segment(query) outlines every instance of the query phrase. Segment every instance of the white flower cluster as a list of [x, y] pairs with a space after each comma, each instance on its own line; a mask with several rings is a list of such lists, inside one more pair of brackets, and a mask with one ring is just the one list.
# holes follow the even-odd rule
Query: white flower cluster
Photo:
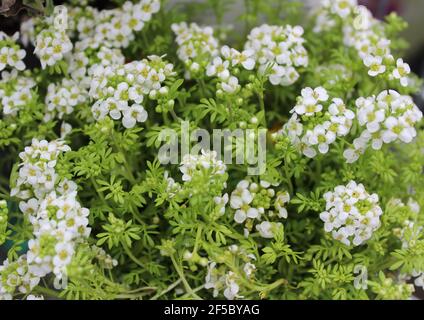
[[390, 46], [391, 42], [385, 37], [383, 28], [381, 23], [373, 18], [372, 14], [365, 6], [359, 6], [357, 0], [337, 0], [333, 1], [325, 0], [320, 2], [322, 7], [319, 12], [315, 29], [316, 32], [331, 29], [336, 23], [332, 16], [338, 16], [343, 23], [344, 45], [355, 48], [364, 64], [368, 69], [368, 74], [373, 77], [389, 72], [389, 78], [398, 80], [402, 86], [406, 87], [408, 84], [408, 76], [411, 71], [410, 66], [401, 59], [396, 60], [391, 53]]
[[199, 26], [195, 23], [190, 23], [189, 25], [185, 22], [171, 24], [171, 28], [176, 35], [176, 41], [178, 45], [177, 56], [185, 65], [187, 69], [185, 75], [186, 79], [190, 79], [198, 75], [202, 75], [206, 72], [207, 63], [219, 54], [218, 40], [213, 35], [213, 28], [208, 26], [204, 27]]
[[337, 137], [342, 137], [347, 135], [350, 131], [355, 115], [353, 111], [349, 110], [340, 98], [333, 98], [330, 102], [330, 98], [327, 92], [323, 87], [311, 88], [308, 87], [301, 90], [301, 96], [297, 98], [297, 105], [290, 111], [293, 115], [278, 134], [287, 135], [295, 146], [307, 157], [312, 158], [316, 156], [318, 152], [325, 155], [329, 150], [329, 146], [336, 141]]
[[[276, 217], [285, 219], [288, 215], [286, 205], [290, 200], [290, 194], [286, 191], [281, 191], [275, 192], [270, 183], [266, 181], [262, 180], [258, 183], [252, 182], [246, 179], [239, 182], [235, 190], [231, 193], [230, 200], [230, 207], [235, 210], [234, 219], [238, 224], [245, 224], [245, 235], [247, 236], [253, 228], [253, 224], [257, 221], [256, 229], [263, 238], [273, 238], [276, 232], [281, 226], [280, 222], [267, 221]], [[277, 184], [272, 186], [279, 186]]]
[[69, 58], [68, 62], [70, 75], [73, 80], [77, 81], [80, 87], [89, 88], [95, 70], [99, 65], [104, 66], [123, 65], [125, 62], [125, 58], [120, 49], [113, 49], [103, 46], [98, 47], [96, 43], [91, 42], [91, 39], [85, 39], [75, 43], [75, 48], [73, 54]]
[[212, 177], [216, 175], [224, 175], [226, 172], [226, 166], [222, 160], [218, 160], [216, 151], [206, 151], [202, 149], [201, 154], [197, 155], [189, 154], [184, 155], [179, 169], [183, 175], [182, 178], [183, 181], [191, 181], [193, 177], [203, 171], [207, 171], [210, 175]]
[[255, 65], [255, 61], [253, 57], [254, 51], [250, 49], [245, 50], [241, 52], [233, 48], [224, 45], [220, 50], [221, 56], [216, 56], [207, 66], [206, 71], [206, 75], [210, 77], [214, 76], [219, 79], [218, 89], [231, 94], [235, 93], [239, 88], [239, 82], [237, 77], [232, 74], [234, 74], [233, 69], [240, 66], [247, 70], [252, 70]]
[[357, 112], [357, 118], [360, 125], [365, 128], [361, 135], [353, 141], [353, 147], [345, 150], [344, 155], [348, 163], [354, 163], [365, 151], [369, 145], [375, 150], [381, 149], [383, 143], [389, 143], [400, 140], [405, 143], [410, 143], [417, 135], [416, 130], [414, 127], [422, 118], [422, 113], [414, 103], [410, 96], [401, 95], [397, 92], [393, 90], [385, 90], [378, 95], [366, 98], [361, 97], [356, 100]]
[[39, 199], [43, 199], [47, 194], [54, 190], [58, 178], [54, 169], [57, 163], [57, 159], [60, 153], [68, 151], [71, 149], [61, 140], [56, 140], [49, 142], [45, 140], [38, 140], [33, 138], [31, 146], [25, 147], [25, 150], [18, 155], [22, 161], [18, 174], [16, 185], [11, 191], [11, 196], [15, 196], [21, 199], [27, 199], [33, 196]]
[[68, 151], [71, 149], [63, 141], [57, 140], [49, 142], [45, 140], [41, 140], [33, 139], [31, 146], [27, 146], [24, 151], [19, 154], [22, 163], [20, 164], [19, 175], [16, 182], [16, 186], [11, 191], [11, 196], [15, 196], [21, 199], [28, 199], [34, 196], [38, 199], [43, 199], [46, 195], [55, 190], [55, 186], [57, 182], [58, 177], [54, 169], [57, 163], [57, 159], [60, 153]]
[[100, 65], [95, 69], [89, 93], [90, 97], [96, 101], [92, 107], [92, 112], [95, 119], [100, 120], [109, 115], [112, 119], [117, 120], [122, 119], [122, 123], [125, 128], [131, 128], [135, 126], [137, 122], [145, 122], [148, 115], [142, 104], [146, 96], [153, 100], [162, 95], [167, 95], [169, 89], [162, 84], [166, 79], [174, 74], [173, 69], [173, 65], [164, 61], [159, 56], [149, 56], [149, 60], [134, 61], [124, 65], [105, 66]]
[[59, 61], [63, 60], [64, 56], [72, 50], [73, 44], [66, 33], [67, 25], [67, 10], [64, 6], [55, 7], [55, 12], [53, 17], [47, 17], [45, 22], [48, 27], [42, 30], [37, 36], [35, 42], [35, 48], [34, 53], [39, 57], [43, 70], [48, 66], [53, 66]]
[[248, 40], [245, 45], [245, 49], [254, 51], [254, 60], [259, 64], [259, 72], [264, 72], [271, 67], [269, 77], [269, 81], [274, 85], [280, 85], [287, 86], [296, 82], [299, 77], [298, 68], [308, 66], [308, 57], [307, 52], [303, 45], [305, 41], [302, 36], [304, 32], [303, 28], [299, 26], [272, 26], [264, 24], [251, 30], [248, 36]]
[[87, 101], [87, 94], [86, 90], [78, 85], [79, 84], [75, 81], [67, 78], [63, 78], [60, 84], [51, 83], [48, 85], [47, 92], [45, 99], [45, 102], [47, 106], [47, 112], [45, 113], [44, 120], [48, 121], [52, 119], [56, 116], [60, 119], [62, 119], [64, 115], [72, 114], [74, 107]]
[[16, 116], [19, 111], [23, 109], [30, 104], [34, 97], [33, 93], [31, 89], [36, 86], [36, 82], [32, 78], [24, 76], [18, 74], [17, 70], [13, 70], [10, 72], [4, 71], [1, 73], [0, 88], [0, 101], [3, 108], [3, 114], [10, 116]]
[[[38, 282], [41, 277], [53, 272], [57, 283], [61, 280], [65, 280], [67, 266], [70, 264], [78, 243], [89, 236], [91, 230], [88, 226], [88, 220], [89, 210], [81, 207], [77, 199], [77, 185], [73, 182], [65, 179], [60, 182], [55, 169], [59, 153], [71, 150], [62, 141], [58, 140], [50, 142], [33, 139], [31, 146], [25, 148], [25, 151], [19, 154], [22, 161], [15, 188], [11, 190], [11, 195], [24, 200], [19, 203], [19, 208], [32, 225], [34, 238], [29, 241], [28, 245], [29, 249], [27, 253], [12, 264], [7, 263], [1, 267], [8, 278], [0, 281], [0, 293], [5, 298], [11, 298], [17, 287], [21, 293], [28, 293]], [[14, 276], [15, 281], [18, 285], [10, 286], [10, 275]], [[17, 274], [13, 273], [13, 266], [18, 263]]]
[[378, 204], [379, 199], [377, 194], [368, 194], [362, 184], [358, 184], [354, 181], [350, 181], [346, 186], [342, 185], [335, 187], [334, 191], [325, 193], [324, 198], [326, 202], [326, 210], [319, 215], [324, 224], [324, 228], [326, 232], [331, 232], [333, 238], [349, 246], [351, 243], [355, 246], [361, 245], [365, 241], [371, 238], [374, 231], [380, 227], [380, 217], [382, 214], [382, 210]]
[[[36, 29], [43, 23], [48, 26], [53, 24], [56, 21], [55, 25], [61, 25], [61, 29], [60, 33], [62, 37], [58, 37], [58, 33], [53, 39], [77, 38], [77, 40], [87, 40], [96, 47], [103, 46], [111, 48], [126, 48], [135, 38], [135, 32], [142, 30], [144, 24], [151, 20], [153, 14], [157, 13], [160, 9], [160, 0], [143, 0], [136, 3], [127, 0], [121, 7], [112, 9], [101, 10], [82, 4], [83, 7], [71, 7], [68, 11], [65, 7], [61, 6], [54, 8], [61, 15], [59, 19], [51, 17], [46, 18], [44, 22], [39, 19], [35, 18], [30, 19], [21, 24], [22, 41], [25, 45], [30, 42], [35, 43], [39, 42], [33, 38], [37, 35]], [[55, 41], [60, 44], [65, 42]]]
[[160, 9], [160, 0], [143, 0], [135, 4], [127, 0], [121, 8], [100, 11], [94, 10], [93, 14], [87, 18], [83, 17], [77, 22], [77, 28], [80, 33], [80, 37], [87, 38], [91, 38], [92, 42], [114, 48], [126, 48], [135, 37], [134, 33], [142, 30], [144, 24], [151, 20], [153, 14], [157, 13]]
[[20, 71], [25, 70], [25, 65], [23, 60], [26, 55], [25, 50], [21, 49], [17, 42], [19, 38], [19, 33], [15, 33], [14, 35], [10, 37], [2, 31], [0, 31], [0, 72], [8, 66], [16, 69]]
[[12, 262], [7, 259], [3, 262], [3, 265], [0, 265], [0, 300], [13, 300], [13, 294], [17, 291], [22, 294], [27, 294], [32, 291], [32, 289], [38, 285], [40, 278], [38, 277], [29, 270], [27, 260], [26, 254], [22, 255], [16, 260]]
[[77, 195], [76, 184], [71, 181], [65, 181], [57, 189], [46, 196], [43, 200], [39, 201], [33, 198], [26, 202], [21, 202], [20, 207], [21, 211], [28, 216], [30, 221], [34, 228], [33, 234], [35, 238], [30, 240], [28, 244], [29, 250], [27, 253], [27, 262], [32, 273], [39, 277], [43, 277], [52, 272], [54, 273], [57, 279], [63, 279], [66, 273], [66, 268], [70, 263], [75, 252], [75, 247], [83, 239], [88, 237], [91, 230], [88, 226], [88, 220], [89, 210], [81, 207], [80, 203], [76, 199]]
[[227, 255], [240, 259], [243, 266], [244, 274], [239, 275], [229, 270], [222, 264], [218, 266], [216, 262], [211, 261], [208, 265], [208, 271], [205, 280], [205, 289], [213, 289], [213, 297], [217, 297], [221, 289], [224, 289], [223, 294], [225, 298], [229, 300], [242, 299], [244, 296], [239, 295], [240, 287], [237, 282], [241, 276], [246, 278], [246, 280], [252, 279], [256, 270], [256, 266], [252, 263], [257, 259], [253, 254], [248, 254], [236, 245], [231, 245], [226, 252]]

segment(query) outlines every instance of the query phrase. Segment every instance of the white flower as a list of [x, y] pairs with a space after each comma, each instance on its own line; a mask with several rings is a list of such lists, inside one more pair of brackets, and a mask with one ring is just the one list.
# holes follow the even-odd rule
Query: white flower
[[375, 56], [369, 55], [364, 59], [364, 63], [369, 69], [368, 74], [373, 77], [374, 77], [385, 72], [387, 67], [383, 64], [382, 59], [380, 56]]
[[357, 103], [358, 109], [357, 114], [358, 120], [360, 125], [366, 125], [368, 131], [372, 133], [380, 130], [380, 123], [385, 120], [385, 111], [381, 109], [376, 109], [376, 106], [374, 102], [369, 100], [361, 107], [361, 97]]
[[237, 297], [238, 297], [239, 287], [239, 286], [235, 281], [233, 278], [234, 277], [234, 273], [230, 271], [227, 276], [226, 279], [225, 284], [226, 282], [226, 287], [224, 291], [224, 295], [228, 300], [232, 300]]
[[123, 111], [123, 117], [122, 122], [124, 127], [126, 128], [130, 128], [134, 127], [137, 122], [145, 122], [147, 119], [147, 113], [143, 107], [141, 105], [133, 104], [132, 106], [128, 108]]
[[347, 119], [352, 120], [356, 117], [353, 111], [347, 108], [345, 104], [342, 99], [338, 98], [333, 98], [332, 101], [333, 103], [329, 106], [329, 110], [330, 114], [334, 116], [338, 115], [342, 115], [347, 118]]
[[5, 32], [0, 31], [0, 72], [8, 66], [17, 70], [21, 71], [25, 69], [25, 65], [23, 60], [26, 55], [26, 51], [21, 49], [17, 43], [17, 39], [19, 38], [19, 33], [15, 33], [12, 37], [10, 37], [4, 33]]
[[250, 49], [247, 49], [243, 51], [236, 57], [237, 62], [241, 64], [246, 70], [253, 70], [255, 66], [255, 62], [254, 57], [255, 53], [254, 50]]
[[402, 141], [406, 143], [410, 143], [413, 139], [415, 137], [416, 133], [415, 129], [410, 127], [410, 126], [404, 119], [391, 116], [386, 119], [384, 123], [386, 128], [382, 135], [382, 138], [385, 143], [390, 143], [394, 141], [399, 138]]
[[332, 4], [331, 8], [333, 12], [340, 16], [341, 18], [345, 18], [352, 12], [354, 7], [358, 4], [356, 0], [334, 0]]
[[230, 75], [228, 68], [229, 67], [229, 63], [228, 61], [224, 61], [219, 57], [215, 57], [212, 62], [213, 63], [209, 64], [206, 70], [206, 74], [209, 76], [215, 76], [215, 75], [221, 79], [224, 80], [228, 79]]
[[229, 80], [224, 81], [221, 83], [222, 89], [226, 92], [231, 94], [237, 91], [239, 87], [238, 80], [236, 77], [232, 76], [227, 79]]
[[283, 206], [290, 201], [290, 196], [288, 192], [286, 191], [284, 192], [278, 192], [274, 206], [275, 206], [276, 210], [278, 210], [278, 216], [281, 218], [287, 218], [288, 215], [287, 210], [287, 209]]
[[185, 154], [180, 165], [180, 170], [183, 175], [182, 180], [185, 181], [191, 181], [194, 175], [201, 174], [205, 169], [211, 176], [218, 175], [224, 175], [226, 171], [226, 166], [222, 160], [218, 160], [216, 151], [208, 151], [202, 150], [200, 155], [195, 155], [189, 154]]
[[312, 145], [318, 145], [318, 150], [323, 154], [327, 153], [329, 149], [329, 144], [333, 143], [334, 142], [336, 138], [336, 134], [333, 132], [325, 129], [324, 126], [318, 125], [313, 129], [313, 130], [309, 136], [308, 142]]
[[261, 223], [256, 225], [256, 229], [263, 238], [273, 238], [275, 234], [275, 232], [281, 225], [281, 223], [272, 223], [268, 221], [264, 221]]
[[408, 86], [408, 75], [409, 75], [411, 71], [410, 66], [406, 63], [404, 63], [403, 59], [398, 59], [396, 63], [396, 67], [393, 72], [393, 77], [400, 80], [401, 85], [405, 87]]
[[248, 262], [244, 265], [243, 270], [248, 278], [251, 278], [253, 274], [256, 270], [256, 266], [252, 263], [250, 262]]
[[74, 249], [71, 243], [58, 243], [55, 247], [56, 254], [53, 260], [53, 263], [55, 266], [60, 268], [69, 264], [71, 260], [74, 253]]
[[226, 193], [221, 197], [214, 197], [214, 201], [218, 208], [220, 208], [219, 210], [220, 214], [224, 214], [225, 212], [225, 207], [229, 200], [229, 197], [227, 193]]

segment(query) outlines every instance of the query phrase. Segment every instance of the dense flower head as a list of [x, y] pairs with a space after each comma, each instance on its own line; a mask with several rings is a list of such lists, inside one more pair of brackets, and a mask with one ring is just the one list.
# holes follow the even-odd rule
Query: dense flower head
[[78, 30], [87, 30], [91, 28], [92, 32], [89, 36], [96, 42], [100, 44], [103, 43], [110, 47], [117, 48], [126, 48], [135, 37], [134, 33], [141, 30], [144, 26], [144, 24], [151, 20], [153, 14], [157, 13], [160, 8], [160, 0], [143, 0], [137, 3], [133, 3], [127, 0], [123, 5], [122, 8], [118, 8], [109, 10], [101, 10], [99, 13], [93, 13], [94, 21], [88, 21], [90, 19], [80, 20], [78, 24]]
[[53, 16], [46, 18], [44, 23], [49, 26], [37, 34], [35, 41], [35, 48], [34, 52], [39, 58], [43, 69], [49, 66], [54, 66], [59, 61], [63, 60], [65, 56], [72, 51], [73, 45], [69, 37], [66, 32], [67, 27], [68, 28], [66, 16], [67, 16], [67, 11], [66, 7], [60, 6], [60, 8], [55, 6], [55, 12]]
[[287, 86], [296, 82], [299, 77], [299, 68], [308, 66], [308, 57], [307, 52], [303, 45], [305, 41], [302, 36], [304, 32], [303, 28], [299, 26], [274, 26], [265, 24], [252, 29], [248, 36], [248, 40], [245, 45], [245, 50], [250, 50], [254, 52], [253, 57], [258, 64], [260, 72], [264, 72], [270, 67], [269, 80], [273, 85], [280, 85]]
[[364, 6], [359, 6], [357, 0], [339, 0], [333, 1], [325, 0], [321, 2], [321, 7], [318, 12], [316, 24], [314, 31], [319, 32], [330, 30], [337, 25], [336, 19], [342, 22], [343, 33], [344, 37], [344, 44], [355, 49], [362, 60], [364, 65], [368, 68], [368, 73], [372, 78], [382, 74], [386, 74], [390, 80], [398, 80], [403, 87], [407, 87], [409, 81], [408, 76], [411, 70], [408, 64], [401, 59], [395, 59], [392, 54], [390, 46], [391, 42], [385, 35], [384, 29], [381, 23], [373, 17], [371, 12]]
[[27, 199], [34, 195], [37, 199], [41, 199], [47, 194], [54, 190], [58, 178], [54, 168], [57, 163], [57, 159], [60, 153], [68, 151], [70, 148], [63, 141], [59, 140], [49, 142], [45, 140], [38, 140], [33, 138], [31, 146], [26, 147], [24, 151], [19, 154], [22, 163], [21, 163], [15, 187], [11, 190], [11, 195], [23, 199]]
[[100, 46], [90, 38], [85, 39], [75, 43], [74, 53], [68, 57], [69, 71], [72, 79], [78, 82], [78, 85], [85, 88], [89, 88], [94, 72], [98, 65], [106, 66], [119, 65], [123, 65], [125, 62], [125, 58], [120, 49], [115, 49], [100, 45]]
[[2, 31], [0, 31], [0, 71], [4, 70], [7, 67], [13, 68], [17, 70], [21, 71], [25, 69], [25, 65], [23, 60], [26, 55], [25, 50], [21, 49], [17, 41], [19, 38], [19, 33], [15, 33], [14, 35], [10, 37]]
[[375, 150], [380, 150], [384, 143], [388, 144], [396, 141], [400, 141], [404, 143], [410, 143], [415, 138], [417, 134], [415, 126], [422, 118], [422, 113], [415, 104], [410, 96], [402, 95], [394, 90], [385, 90], [376, 96], [366, 97], [361, 97], [356, 100], [356, 104], [357, 108], [356, 112], [359, 125], [364, 129], [359, 136], [353, 142], [353, 147], [345, 150], [344, 155], [348, 163], [355, 162], [359, 157], [370, 146]]
[[[245, 235], [253, 231], [253, 226], [263, 238], [273, 238], [277, 229], [282, 225], [278, 220], [286, 219], [288, 215], [286, 205], [290, 200], [290, 194], [286, 191], [280, 191], [276, 192], [271, 186], [277, 187], [279, 184], [272, 184], [262, 179], [258, 183], [246, 179], [239, 182], [235, 190], [231, 193], [230, 200], [230, 207], [235, 210], [234, 219], [238, 224], [244, 224], [245, 228]], [[275, 222], [269, 220], [276, 220]]]
[[233, 94], [237, 93], [240, 87], [239, 80], [236, 75], [239, 73], [240, 68], [251, 70], [255, 67], [254, 51], [250, 49], [244, 50], [241, 52], [226, 45], [220, 48], [219, 56], [212, 57], [211, 61], [206, 68], [206, 75], [209, 77], [215, 77], [218, 79], [217, 88], [217, 92], [222, 91], [228, 94]]
[[[31, 272], [42, 278], [52, 272], [60, 279], [66, 271], [67, 264], [69, 265], [75, 252], [75, 246], [81, 239], [89, 236], [91, 230], [88, 227], [88, 218], [89, 210], [81, 207], [76, 198], [77, 194], [75, 190], [70, 189], [60, 196], [54, 191], [49, 194], [41, 201], [36, 204], [29, 203], [32, 199], [27, 203], [21, 203], [21, 210], [25, 213], [25, 209], [32, 213], [27, 213], [30, 221], [34, 228], [33, 234], [35, 238], [30, 240], [28, 244], [27, 261]], [[37, 207], [34, 213], [28, 209], [28, 205]]]
[[31, 102], [34, 98], [33, 88], [37, 85], [33, 78], [23, 75], [18, 74], [17, 70], [13, 70], [10, 72], [4, 71], [1, 73], [0, 88], [0, 98], [1, 104], [0, 108], [5, 116], [16, 116], [19, 112], [21, 110], [25, 109]]
[[73, 80], [64, 78], [59, 84], [54, 83], [50, 83], [48, 87], [45, 101], [47, 108], [44, 120], [48, 121], [56, 117], [62, 119], [64, 115], [71, 114], [76, 106], [83, 103], [87, 101], [87, 92], [83, 88], [79, 87], [77, 82]]
[[378, 203], [379, 199], [377, 194], [368, 194], [363, 185], [358, 184], [354, 181], [350, 181], [346, 186], [342, 185], [335, 187], [334, 191], [330, 191], [324, 194], [324, 198], [326, 202], [326, 210], [319, 215], [324, 224], [324, 230], [331, 233], [334, 239], [348, 245], [359, 246], [371, 237], [374, 231], [380, 227], [380, 217], [383, 213]]
[[211, 178], [215, 175], [224, 175], [226, 171], [226, 166], [223, 161], [218, 159], [217, 152], [215, 151], [205, 150], [201, 149], [201, 154], [197, 155], [193, 154], [186, 154], [183, 158], [180, 165], [180, 170], [183, 175], [182, 178], [183, 181], [191, 181], [195, 175], [202, 174], [205, 170]]
[[315, 157], [318, 153], [325, 154], [329, 151], [329, 146], [335, 142], [338, 137], [342, 137], [348, 135], [352, 126], [355, 115], [345, 104], [341, 98], [330, 98], [326, 89], [322, 87], [312, 88], [308, 87], [301, 90], [301, 96], [297, 98], [297, 105], [291, 110], [292, 116], [279, 133], [288, 136], [293, 144], [306, 156], [310, 158]]
[[13, 261], [9, 261], [7, 258], [0, 267], [0, 300], [11, 300], [16, 291], [23, 294], [27, 294], [32, 291], [32, 289], [38, 285], [40, 278], [31, 272], [29, 269], [26, 255], [20, 255], [19, 258]]
[[214, 31], [213, 28], [208, 26], [204, 27], [200, 26], [195, 23], [187, 24], [186, 22], [174, 23], [171, 27], [176, 36], [176, 41], [178, 45], [177, 56], [185, 65], [187, 69], [185, 75], [188, 80], [195, 75], [200, 75], [205, 73], [208, 61], [212, 61], [214, 57], [218, 56], [219, 50], [218, 40], [213, 35]]
[[57, 281], [63, 280], [67, 272], [67, 267], [71, 262], [76, 250], [76, 246], [89, 236], [91, 230], [88, 226], [89, 209], [82, 207], [77, 198], [77, 185], [72, 181], [63, 178], [59, 183], [59, 177], [55, 171], [58, 155], [71, 149], [60, 140], [50, 141], [33, 139], [31, 146], [27, 147], [19, 155], [22, 161], [15, 187], [11, 192], [12, 196], [22, 199], [19, 204], [19, 209], [32, 226], [33, 238], [29, 240], [27, 253], [11, 264], [6, 260], [0, 268], [2, 276], [0, 280], [0, 297], [10, 299], [16, 288], [22, 293], [29, 293], [38, 283], [41, 278], [53, 272]]
[[95, 70], [89, 93], [90, 97], [96, 100], [92, 107], [92, 113], [96, 120], [100, 120], [108, 116], [114, 120], [118, 120], [122, 118], [122, 123], [125, 128], [131, 128], [135, 126], [137, 122], [145, 122], [148, 116], [146, 111], [143, 106], [143, 102], [148, 98], [155, 99], [163, 93], [167, 94], [167, 89], [163, 84], [165, 80], [173, 75], [173, 65], [168, 63], [157, 56], [150, 56], [148, 61], [146, 58], [140, 61], [136, 61], [123, 65], [105, 66], [99, 64]]

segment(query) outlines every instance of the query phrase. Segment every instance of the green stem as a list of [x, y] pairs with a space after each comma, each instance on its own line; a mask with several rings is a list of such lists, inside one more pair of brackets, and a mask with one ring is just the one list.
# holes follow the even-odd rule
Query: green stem
[[36, 292], [43, 295], [50, 296], [48, 297], [60, 298], [59, 294], [60, 293], [56, 291], [45, 287], [38, 286], [33, 290]]
[[284, 169], [286, 177], [289, 190], [289, 194], [292, 195], [293, 195], [294, 189], [293, 184], [291, 180], [291, 176], [290, 171], [288, 167], [287, 161], [285, 159], [284, 168]]
[[173, 109], [171, 109], [170, 112], [171, 115], [175, 121], [181, 122], [183, 120], [179, 117], [178, 117]]
[[165, 125], [169, 126], [169, 120], [167, 116], [167, 114], [164, 110], [164, 112], [162, 112], [162, 115], [163, 121]]
[[258, 91], [257, 96], [259, 100], [260, 108], [263, 114], [262, 125], [263, 123], [264, 128], [266, 128], [267, 127], [266, 122], [266, 117], [264, 101], [263, 92], [259, 92]]
[[204, 79], [198, 79], [198, 82], [203, 99], [204, 98], [206, 98], [206, 95], [205, 84], [203, 80]]
[[187, 293], [188, 294], [196, 299], [201, 300], [202, 300], [198, 295], [194, 293], [187, 280], [184, 275], [183, 271], [182, 271], [180, 266], [175, 259], [174, 255], [172, 255], [171, 258], [171, 260], [177, 272], [180, 277], [181, 281], [182, 281]]
[[131, 250], [128, 246], [123, 240], [122, 242], [121, 242], [126, 253], [131, 259], [132, 260], [138, 265], [143, 268], [144, 268], [144, 266], [142, 262], [137, 258], [135, 257], [131, 251]]
[[160, 291], [162, 292], [156, 294], [155, 296], [150, 299], [153, 300], [157, 300], [157, 299], [170, 291], [180, 284], [182, 280], [180, 279], [177, 280], [177, 281], [173, 283], [169, 286], [163, 291]]
[[[202, 285], [198, 287], [193, 289], [193, 291], [194, 293], [199, 291], [203, 289], [204, 287], [204, 285]], [[189, 297], [188, 294], [184, 294], [184, 295], [179, 298], [183, 298], [182, 299]]]
[[106, 200], [104, 196], [102, 191], [99, 191], [99, 187], [93, 176], [90, 179], [90, 180], [94, 187], [97, 193], [103, 202], [106, 203]]
[[197, 230], [195, 243], [193, 251], [193, 254], [197, 253], [198, 247], [199, 245], [202, 232], [202, 225], [200, 225]]

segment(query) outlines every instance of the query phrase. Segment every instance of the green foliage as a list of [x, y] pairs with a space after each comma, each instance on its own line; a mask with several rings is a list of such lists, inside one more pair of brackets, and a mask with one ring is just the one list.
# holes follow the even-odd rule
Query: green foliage
[[[240, 288], [240, 295], [247, 299], [408, 299], [414, 290], [400, 277], [424, 270], [423, 214], [412, 209], [411, 200], [424, 207], [424, 181], [422, 177], [424, 162], [424, 136], [421, 123], [415, 140], [411, 144], [395, 143], [385, 146], [380, 150], [369, 149], [353, 164], [346, 163], [343, 153], [351, 136], [334, 144], [328, 154], [309, 159], [303, 156], [286, 136], [273, 136], [287, 121], [301, 89], [308, 86], [325, 86], [330, 95], [343, 98], [350, 109], [355, 108], [355, 98], [374, 95], [391, 87], [404, 94], [414, 93], [420, 85], [419, 80], [404, 88], [393, 84], [387, 79], [372, 79], [354, 49], [344, 46], [341, 28], [318, 35], [305, 25], [305, 46], [308, 52], [309, 66], [302, 71], [298, 82], [288, 87], [272, 86], [268, 81], [272, 65], [262, 72], [237, 70], [240, 87], [236, 94], [225, 94], [215, 79], [204, 76], [192, 79], [184, 79], [184, 65], [177, 57], [171, 23], [194, 19], [196, 13], [210, 12], [216, 22], [215, 35], [242, 50], [247, 33], [264, 19], [270, 24], [302, 23], [302, 5], [296, 1], [269, 1], [247, 0], [238, 20], [242, 23], [241, 32], [230, 32], [224, 23], [226, 12], [234, 1], [210, 0], [199, 3], [190, 2], [164, 8], [139, 32], [124, 51], [127, 61], [142, 59], [151, 54], [163, 55], [174, 64], [175, 77], [167, 80], [168, 93], [156, 101], [142, 101], [149, 115], [146, 122], [130, 129], [107, 117], [97, 121], [93, 118], [89, 104], [80, 106], [64, 119], [74, 127], [64, 139], [72, 150], [60, 155], [55, 168], [58, 182], [69, 179], [78, 184], [78, 197], [83, 207], [89, 208], [90, 238], [78, 245], [67, 271], [69, 278], [64, 290], [55, 290], [53, 277], [48, 277], [32, 290], [37, 294], [68, 299], [214, 299], [213, 290], [205, 288], [206, 278], [217, 274], [230, 282], [235, 278]], [[286, 208], [289, 217], [283, 218], [272, 239], [262, 237], [247, 218], [246, 229], [234, 221], [234, 211], [230, 203], [223, 207], [217, 201], [226, 194], [230, 194], [247, 174], [248, 164], [230, 164], [224, 174], [213, 174], [210, 167], [199, 168], [190, 180], [184, 181], [178, 164], [160, 164], [157, 150], [164, 144], [159, 135], [166, 129], [173, 129], [181, 139], [181, 120], [190, 121], [190, 129], [268, 129], [265, 173], [256, 179], [276, 184], [276, 191], [287, 191], [291, 199]], [[60, 121], [43, 119], [46, 108], [44, 101], [48, 84], [67, 76], [67, 63], [63, 61], [50, 69], [25, 71], [25, 75], [32, 77], [38, 82], [29, 102], [15, 117], [0, 116], [0, 243], [8, 243], [8, 258], [15, 262], [26, 250], [26, 244], [32, 237], [32, 226], [27, 216], [19, 211], [19, 198], [9, 195], [15, 186], [19, 169], [19, 153], [35, 138], [53, 140], [60, 137]], [[369, 192], [378, 194], [383, 213], [380, 227], [366, 243], [358, 247], [344, 245], [325, 232], [319, 214], [326, 210], [323, 194], [352, 180], [363, 183]], [[405, 49], [405, 44], [398, 34], [407, 27], [401, 17], [391, 14], [383, 25], [395, 53]], [[368, 271], [368, 287], [364, 290], [355, 287], [358, 264]], [[119, 264], [111, 266], [104, 254], [98, 253], [101, 247]], [[359, 132], [355, 122], [352, 137]], [[10, 83], [0, 90], [12, 90]], [[36, 7], [41, 9], [42, 1], [36, 1]], [[17, 293], [15, 297], [26, 298], [25, 294]], [[121, 5], [125, 1], [115, 0], [114, 4]], [[220, 298], [225, 287], [218, 288]], [[211, 272], [211, 262], [217, 263]]]

